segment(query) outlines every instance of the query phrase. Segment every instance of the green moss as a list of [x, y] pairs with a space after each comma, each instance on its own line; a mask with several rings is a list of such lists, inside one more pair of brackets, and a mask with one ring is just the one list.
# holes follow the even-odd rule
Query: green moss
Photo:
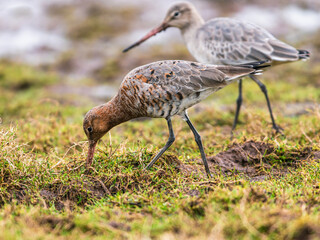
[[57, 77], [50, 73], [46, 72], [36, 71], [32, 68], [28, 66], [20, 64], [15, 64], [8, 62], [1, 61], [0, 64], [0, 86], [2, 89], [21, 90], [25, 90], [30, 88], [47, 86], [57, 81]]
[[[320, 114], [317, 108], [307, 114], [293, 117], [287, 116], [278, 105], [284, 106], [292, 101], [309, 101], [317, 97], [318, 90], [311, 86], [305, 87], [305, 78], [297, 73], [288, 83], [280, 81], [268, 73], [263, 76], [270, 89], [270, 93], [278, 123], [283, 127], [285, 136], [276, 135], [272, 132], [264, 98], [258, 87], [247, 79], [244, 84], [245, 104], [240, 116], [241, 123], [235, 132], [235, 138], [230, 141], [230, 133], [237, 93], [236, 84], [231, 85], [189, 111], [190, 118], [201, 135], [206, 153], [210, 157], [249, 141], [269, 143], [273, 151], [263, 153], [260, 158], [248, 161], [245, 171], [227, 170], [215, 163], [211, 168], [215, 175], [210, 180], [205, 177], [198, 148], [188, 127], [179, 117], [172, 118], [176, 141], [150, 171], [142, 169], [166, 142], [168, 136], [166, 122], [162, 119], [128, 122], [113, 129], [99, 143], [94, 159], [94, 171], [88, 172], [85, 167], [87, 144], [82, 127], [83, 114], [94, 105], [91, 100], [77, 96], [75, 105], [72, 96], [61, 96], [51, 93], [47, 88], [46, 76], [34, 69], [20, 71], [21, 65], [3, 63], [2, 69], [7, 79], [17, 71], [20, 79], [37, 79], [25, 90], [0, 84], [0, 115], [3, 122], [0, 126], [0, 224], [4, 228], [0, 233], [0, 239], [48, 239], [53, 238], [86, 239], [161, 238], [196, 239], [272, 239], [317, 238], [319, 227], [320, 180], [319, 147], [320, 138], [319, 131]], [[282, 74], [275, 70], [272, 74]]]

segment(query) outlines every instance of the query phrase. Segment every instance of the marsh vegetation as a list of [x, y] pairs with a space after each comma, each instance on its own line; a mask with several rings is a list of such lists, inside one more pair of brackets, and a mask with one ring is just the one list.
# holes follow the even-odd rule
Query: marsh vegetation
[[[71, 5], [67, 7], [51, 6], [49, 14], [57, 21], [65, 21], [65, 35], [77, 47], [64, 50], [53, 62], [37, 65], [12, 59], [0, 60], [0, 185], [0, 239], [137, 239], [141, 238], [176, 239], [320, 239], [320, 100], [319, 33], [315, 32], [291, 43], [300, 48], [308, 48], [312, 53], [311, 61], [278, 66], [269, 71], [265, 71], [261, 79], [268, 87], [270, 99], [278, 122], [284, 129], [284, 136], [272, 132], [264, 97], [255, 83], [249, 80], [244, 81], [244, 105], [239, 124], [231, 141], [230, 134], [237, 95], [237, 85], [233, 84], [211, 96], [205, 101], [190, 109], [189, 114], [201, 135], [213, 178], [208, 180], [204, 172], [198, 148], [188, 127], [179, 117], [172, 118], [177, 140], [150, 171], [142, 170], [165, 143], [168, 134], [165, 119], [142, 119], [125, 123], [111, 130], [99, 143], [94, 160], [94, 171], [88, 172], [85, 167], [87, 143], [82, 127], [83, 116], [93, 106], [106, 101], [113, 95], [125, 74], [135, 66], [160, 59], [192, 59], [182, 43], [176, 42], [169, 46], [158, 43], [137, 50], [126, 57], [120, 53], [123, 41], [113, 49], [95, 50], [96, 44], [121, 36], [133, 28], [120, 22], [136, 18], [137, 11], [134, 6], [112, 12], [108, 7], [84, 6], [82, 10], [89, 22], [81, 22], [76, 18], [83, 16]], [[119, 26], [110, 21], [112, 14], [121, 14]], [[106, 94], [96, 91], [102, 86]], [[222, 12], [226, 7], [219, 0]], [[89, 61], [82, 60], [87, 56], [91, 57]]]

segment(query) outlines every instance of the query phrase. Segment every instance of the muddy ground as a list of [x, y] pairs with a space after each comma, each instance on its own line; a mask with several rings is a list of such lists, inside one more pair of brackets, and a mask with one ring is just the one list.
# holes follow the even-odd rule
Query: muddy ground
[[[263, 181], [271, 177], [282, 176], [288, 173], [291, 168], [295, 168], [301, 164], [311, 159], [320, 160], [320, 151], [314, 151], [309, 147], [296, 151], [279, 153], [272, 144], [263, 142], [248, 141], [242, 144], [236, 144], [230, 145], [226, 151], [221, 152], [214, 156], [208, 156], [207, 158], [210, 170], [214, 174], [219, 172], [228, 175], [241, 175], [246, 179], [253, 181]], [[87, 180], [72, 183], [67, 185], [58, 181], [43, 188], [40, 192], [30, 195], [26, 190], [29, 186], [23, 186], [19, 189], [12, 189], [9, 201], [14, 201], [20, 204], [43, 204], [48, 207], [53, 203], [55, 208], [60, 211], [65, 209], [66, 207], [72, 210], [74, 205], [82, 206], [86, 206], [91, 203], [94, 198], [96, 200], [120, 193], [135, 191], [139, 189], [141, 181], [148, 185], [152, 182], [148, 172], [138, 168], [139, 162], [132, 163], [137, 170], [137, 175], [130, 176], [120, 175], [117, 181], [109, 181], [114, 178], [112, 176], [101, 178], [92, 177], [90, 172], [83, 172], [82, 177]], [[161, 165], [165, 164], [174, 165], [177, 172], [181, 172], [183, 177], [186, 178], [200, 174], [202, 178], [206, 178], [201, 159], [192, 159], [188, 160], [190, 163], [182, 163], [175, 155], [164, 155]], [[210, 189], [215, 185], [221, 183], [209, 180], [201, 182], [201, 186]], [[170, 178], [170, 174], [165, 172], [163, 169], [156, 172], [157, 177], [164, 179]], [[79, 169], [79, 162], [71, 162], [64, 171], [68, 172], [68, 169]], [[185, 194], [195, 196], [200, 193], [196, 190], [185, 189]], [[194, 162], [198, 162], [195, 166]], [[280, 160], [285, 158], [285, 161]]]

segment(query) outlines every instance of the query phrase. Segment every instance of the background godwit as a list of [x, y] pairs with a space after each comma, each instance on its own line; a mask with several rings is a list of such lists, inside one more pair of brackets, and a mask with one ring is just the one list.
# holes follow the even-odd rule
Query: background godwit
[[238, 79], [248, 75], [258, 73], [256, 69], [263, 67], [261, 62], [254, 63], [250, 65], [244, 65], [240, 67], [208, 65], [198, 63], [183, 61], [168, 60], [153, 63], [139, 67], [131, 71], [124, 79], [116, 96], [111, 99], [108, 103], [95, 107], [88, 112], [84, 118], [83, 127], [86, 134], [89, 140], [89, 147], [87, 161], [87, 167], [92, 164], [95, 147], [99, 139], [113, 127], [128, 120], [140, 117], [166, 118], [169, 130], [169, 139], [164, 147], [153, 159], [147, 166], [147, 169], [151, 167], [158, 158], [171, 146], [175, 139], [171, 123], [171, 117], [175, 115], [180, 115], [187, 123], [193, 133], [201, 154], [207, 175], [210, 176], [210, 172], [202, 144], [201, 138], [197, 131], [192, 124], [187, 114], [187, 109], [207, 97], [212, 93], [222, 88], [228, 84]]
[[[204, 63], [233, 65], [242, 64], [255, 61], [270, 61], [273, 65], [309, 58], [309, 52], [305, 50], [298, 50], [291, 46], [277, 39], [265, 29], [251, 23], [229, 18], [217, 18], [205, 22], [192, 4], [188, 2], [179, 2], [170, 7], [162, 24], [148, 33], [147, 35], [137, 42], [122, 51], [125, 52], [140, 44], [149, 38], [170, 27], [174, 27], [179, 28], [190, 53], [200, 62]], [[249, 75], [250, 78], [258, 84], [266, 99], [273, 127], [279, 133], [281, 129], [275, 122], [266, 87], [256, 76]], [[242, 101], [242, 81], [240, 78], [239, 83], [239, 95], [237, 101], [236, 112], [232, 130], [236, 127]]]

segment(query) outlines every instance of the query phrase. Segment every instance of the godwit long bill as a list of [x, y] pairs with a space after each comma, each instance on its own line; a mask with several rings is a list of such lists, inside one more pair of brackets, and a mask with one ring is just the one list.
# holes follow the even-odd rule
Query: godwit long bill
[[93, 108], [86, 114], [83, 123], [83, 127], [89, 141], [89, 147], [87, 161], [87, 168], [92, 164], [95, 148], [97, 141], [113, 127], [128, 120], [140, 117], [166, 118], [169, 130], [169, 139], [163, 148], [151, 161], [146, 168], [150, 168], [161, 155], [171, 146], [175, 139], [171, 123], [171, 117], [175, 115], [180, 115], [187, 123], [194, 135], [195, 140], [198, 145], [207, 175], [210, 176], [210, 172], [202, 144], [200, 136], [192, 124], [187, 114], [187, 109], [199, 102], [214, 92], [234, 81], [250, 74], [257, 74], [262, 70], [256, 70], [263, 67], [261, 62], [253, 63], [249, 65], [236, 66], [223, 66], [204, 64], [192, 62], [176, 60], [168, 60], [153, 63], [136, 68], [126, 75], [116, 96], [112, 98], [109, 102]]
[[[277, 39], [266, 30], [254, 24], [230, 18], [216, 18], [205, 22], [192, 4], [188, 2], [179, 2], [171, 6], [168, 11], [164, 20], [160, 26], [154, 29], [139, 41], [130, 46], [123, 51], [125, 52], [140, 44], [149, 38], [170, 27], [175, 27], [180, 29], [183, 38], [190, 52], [196, 60], [203, 63], [232, 65], [243, 64], [255, 61], [269, 61], [272, 65], [300, 60], [309, 58], [309, 52], [305, 50], [298, 50], [291, 46]], [[249, 77], [258, 84], [265, 96], [267, 103], [273, 127], [278, 133], [281, 129], [276, 123], [274, 119], [270, 103], [265, 85], [255, 76], [250, 73]], [[233, 131], [237, 125], [240, 108], [242, 103], [242, 81], [240, 78], [239, 83], [239, 95], [237, 99], [237, 104], [235, 117], [232, 129]]]

